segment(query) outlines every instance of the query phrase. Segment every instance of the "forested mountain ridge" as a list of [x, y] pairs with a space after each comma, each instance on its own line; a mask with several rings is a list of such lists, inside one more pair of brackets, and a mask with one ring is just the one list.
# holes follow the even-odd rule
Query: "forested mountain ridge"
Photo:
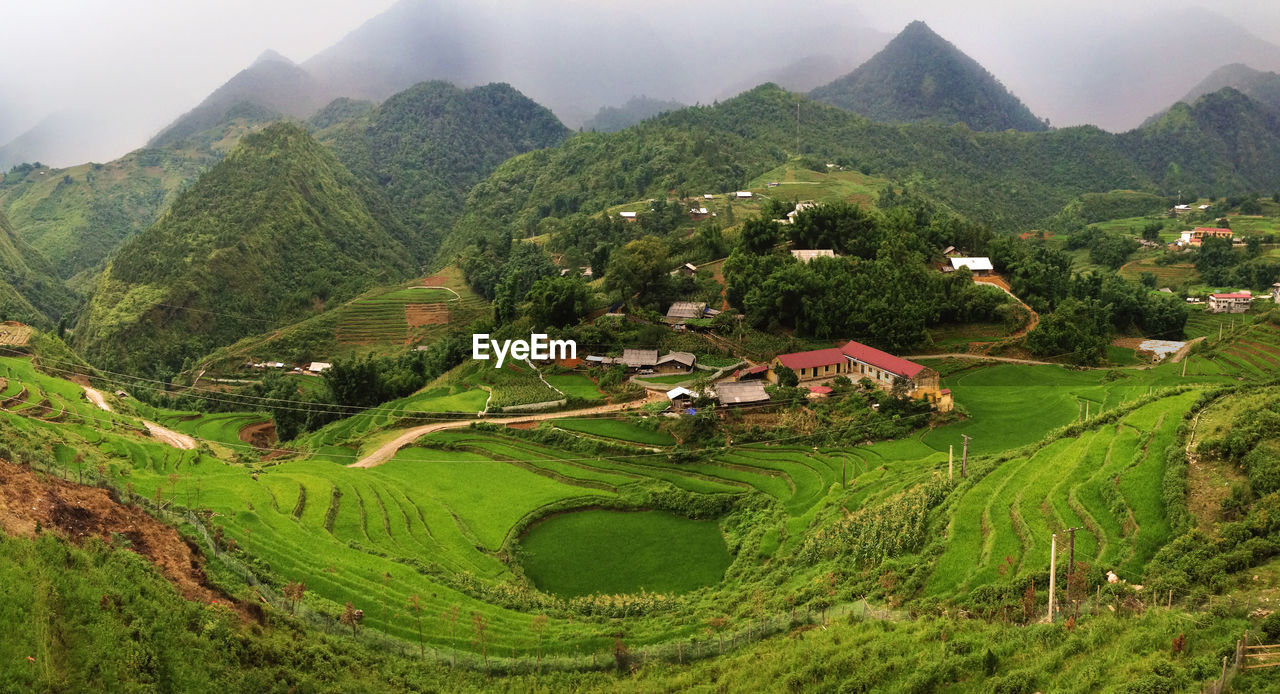
[[[409, 245], [419, 260], [428, 260], [461, 211], [469, 189], [512, 156], [561, 143], [570, 132], [551, 112], [508, 85], [498, 83], [464, 90], [445, 82], [424, 82], [397, 94], [373, 110], [353, 119], [341, 120], [316, 135], [350, 171], [383, 191], [393, 211], [412, 234]], [[359, 102], [344, 102], [331, 107], [355, 112]]]
[[51, 264], [38, 252], [16, 235], [7, 217], [0, 211], [0, 320], [15, 320], [46, 326], [74, 308], [75, 299], [57, 277]]
[[[1280, 74], [1269, 71], [1261, 71], [1241, 63], [1233, 63], [1219, 68], [1191, 89], [1178, 102], [1185, 104], [1192, 104], [1202, 97], [1226, 88], [1232, 88], [1276, 111], [1280, 111]], [[1144, 127], [1155, 123], [1168, 113], [1168, 108], [1147, 118], [1143, 123]]]
[[309, 73], [277, 53], [268, 51], [250, 66], [238, 73], [194, 108], [180, 117], [150, 140], [147, 146], [152, 148], [175, 144], [196, 134], [236, 118], [249, 118], [257, 122], [267, 122], [286, 116], [301, 118], [310, 116], [328, 101], [324, 87]]
[[192, 182], [222, 155], [210, 150], [194, 148], [162, 148], [138, 150], [106, 164], [90, 163], [63, 169], [29, 165], [14, 168], [0, 180], [0, 210], [6, 211], [17, 234], [47, 257], [60, 276], [78, 286], [82, 282], [76, 276], [94, 271], [120, 243], [153, 223], [181, 189]]
[[1166, 192], [1188, 191], [1245, 192], [1277, 189], [1280, 185], [1280, 112], [1255, 100], [1231, 87], [1200, 97], [1193, 105], [1177, 103], [1160, 119], [1144, 127], [1118, 136], [1124, 148]]
[[978, 131], [1020, 130], [1025, 131], [1044, 131], [1048, 126], [1038, 118], [981, 65], [934, 32], [924, 22], [916, 21], [910, 24], [881, 51], [850, 73], [809, 93], [813, 99], [853, 111], [879, 122], [903, 123], [928, 122], [944, 125], [960, 122]]
[[252, 333], [306, 316], [330, 300], [344, 300], [373, 285], [389, 283], [410, 276], [412, 269], [404, 243], [406, 236], [377, 193], [355, 177], [299, 126], [282, 122], [245, 137], [235, 151], [182, 193], [156, 224], [124, 244], [112, 258], [77, 329], [77, 345], [96, 363], [115, 369], [154, 374], [177, 369], [185, 360]]
[[[974, 131], [964, 126], [878, 124], [842, 109], [814, 102], [771, 85], [764, 85], [721, 104], [671, 112], [618, 133], [577, 134], [562, 146], [515, 157], [472, 190], [465, 213], [453, 234], [464, 239], [489, 232], [539, 233], [554, 230], [558, 219], [582, 213], [595, 214], [611, 206], [677, 191], [693, 194], [732, 191], [796, 153], [894, 179], [1000, 231], [1020, 231], [1044, 222], [1079, 194], [1126, 188], [1169, 195], [1194, 189], [1206, 195], [1280, 188], [1280, 124], [1258, 103], [1231, 91], [1207, 96], [1195, 104], [1178, 109], [1176, 117], [1127, 134], [1115, 135], [1087, 126], [1038, 133]], [[795, 151], [797, 107], [800, 113], [799, 153]]]
[[583, 123], [582, 129], [586, 131], [609, 132], [616, 132], [663, 113], [684, 108], [684, 104], [676, 101], [656, 99], [641, 95], [630, 99], [621, 105], [602, 107], [594, 116]]

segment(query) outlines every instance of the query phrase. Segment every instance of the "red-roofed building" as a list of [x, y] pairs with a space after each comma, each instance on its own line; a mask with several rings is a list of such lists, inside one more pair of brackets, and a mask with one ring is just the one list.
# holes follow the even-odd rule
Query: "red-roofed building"
[[[777, 366], [786, 366], [794, 371], [802, 384], [808, 381], [824, 381], [843, 375], [856, 382], [866, 378], [884, 390], [891, 390], [896, 382], [903, 381], [906, 396], [928, 400], [940, 411], [950, 411], [954, 406], [950, 391], [941, 389], [939, 375], [936, 371], [855, 341], [850, 341], [842, 347], [780, 355], [773, 360], [765, 377], [772, 383], [778, 383]], [[824, 395], [830, 391], [823, 386], [807, 386], [811, 393]]]
[[839, 350], [848, 358], [851, 364], [850, 377], [855, 381], [864, 376], [891, 386], [895, 377], [914, 379], [925, 367], [887, 353], [856, 341], [850, 341]]
[[736, 381], [764, 378], [769, 369], [768, 365], [760, 365], [747, 368], [741, 369], [735, 373], [734, 377]]
[[1208, 311], [1214, 313], [1244, 313], [1249, 310], [1253, 297], [1251, 293], [1243, 292], [1225, 293], [1211, 294], [1208, 303]]
[[801, 382], [815, 380], [832, 378], [845, 372], [848, 361], [839, 348], [829, 348], [827, 349], [785, 354], [775, 357], [766, 376], [771, 383], [778, 383], [776, 368], [781, 365], [789, 368], [794, 371]]

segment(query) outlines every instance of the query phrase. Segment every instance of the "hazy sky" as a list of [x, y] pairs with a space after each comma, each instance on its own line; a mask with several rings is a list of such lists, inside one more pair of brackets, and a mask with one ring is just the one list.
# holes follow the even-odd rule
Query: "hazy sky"
[[[122, 138], [136, 146], [201, 100], [266, 49], [271, 48], [300, 63], [395, 3], [389, 0], [0, 0], [0, 43], [5, 49], [0, 65], [0, 145], [48, 115], [61, 112], [88, 112], [101, 119], [102, 137]], [[1105, 33], [1124, 18], [1147, 27], [1176, 8], [1200, 5], [1226, 16], [1261, 38], [1280, 45], [1280, 2], [1269, 0], [1082, 0], [1045, 2], [1037, 0], [897, 0], [888, 3], [859, 0], [693, 0], [507, 0], [546, 9], [546, 21], [573, 23], [574, 7], [591, 8], [580, 15], [605, 16], [605, 8], [618, 7], [628, 19], [598, 30], [626, 35], [626, 27], [639, 10], [646, 24], [660, 26], [664, 23], [705, 26], [708, 55], [733, 61], [732, 53], [745, 50], [743, 34], [779, 35], [789, 42], [815, 15], [847, 9], [841, 20], [861, 18], [876, 29], [894, 34], [912, 19], [923, 19], [936, 31], [984, 64], [1040, 115], [1054, 116], [1055, 125], [1085, 122], [1092, 111], [1070, 109], [1082, 100], [1078, 84], [1074, 93], [1055, 84], [1055, 61], [1089, 59], [1072, 52], [1082, 36], [1096, 41], [1124, 41]], [[808, 53], [849, 54], [841, 46], [797, 45], [796, 58]], [[1212, 33], [1194, 44], [1168, 47], [1173, 51], [1215, 51]], [[1189, 86], [1206, 75], [1185, 75]]]
[[28, 127], [44, 115], [61, 110], [106, 107], [126, 101], [153, 112], [149, 121], [158, 129], [192, 106], [270, 47], [297, 61], [305, 60], [392, 5], [395, 0], [0, 0], [0, 41], [6, 57], [0, 65], [0, 97], [19, 122], [15, 127]]

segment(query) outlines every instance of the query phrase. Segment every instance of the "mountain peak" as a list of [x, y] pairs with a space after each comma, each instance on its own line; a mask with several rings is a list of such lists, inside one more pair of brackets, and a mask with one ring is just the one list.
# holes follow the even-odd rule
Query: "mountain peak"
[[254, 60], [250, 67], [259, 65], [264, 63], [277, 62], [282, 62], [291, 65], [297, 65], [292, 60], [273, 49], [266, 49]]
[[1010, 129], [1029, 131], [1046, 130], [1046, 125], [1036, 117], [992, 75], [979, 64], [919, 20], [909, 24], [882, 50], [853, 72], [811, 92], [812, 98], [856, 112], [875, 120], [889, 122], [933, 122], [942, 124], [965, 123], [975, 130], [996, 131]]

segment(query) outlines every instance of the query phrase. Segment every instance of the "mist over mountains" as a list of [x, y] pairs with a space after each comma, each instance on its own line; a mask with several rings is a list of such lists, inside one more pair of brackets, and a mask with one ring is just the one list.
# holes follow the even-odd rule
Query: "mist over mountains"
[[[155, 85], [145, 96], [135, 88], [73, 108], [57, 107], [35, 118], [42, 105], [8, 100], [0, 104], [0, 168], [35, 159], [56, 167], [112, 159], [147, 143], [167, 144], [246, 106], [264, 119], [281, 115], [305, 119], [338, 96], [378, 102], [421, 81], [444, 80], [463, 88], [503, 81], [551, 110], [570, 128], [581, 127], [604, 107], [620, 107], [637, 96], [686, 104], [710, 104], [768, 82], [804, 93], [852, 72], [877, 52], [910, 20], [920, 19], [1001, 81], [1032, 113], [1056, 126], [1092, 124], [1116, 133], [1131, 129], [1167, 108], [1217, 69], [1235, 62], [1263, 71], [1280, 69], [1280, 48], [1224, 14], [1231, 9], [1094, 7], [1087, 16], [1070, 7], [974, 7], [972, 12], [951, 13], [944, 7], [889, 10], [841, 0], [825, 0], [788, 7], [717, 0], [691, 7], [668, 0], [638, 6], [586, 3], [569, 0], [509, 5], [490, 0], [402, 0], [313, 56], [283, 55], [270, 50], [241, 70], [227, 69], [228, 80], [202, 101], [189, 99], [195, 81]], [[875, 22], [860, 10], [875, 10]]]

